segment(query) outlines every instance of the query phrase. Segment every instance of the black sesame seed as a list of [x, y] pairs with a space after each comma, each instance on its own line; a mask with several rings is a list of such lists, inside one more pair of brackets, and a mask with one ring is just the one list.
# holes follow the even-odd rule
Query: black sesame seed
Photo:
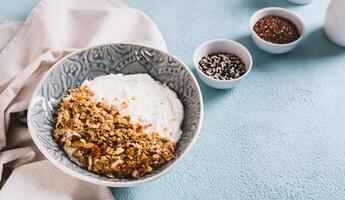
[[215, 79], [222, 80], [229, 80], [233, 79], [238, 78], [244, 74], [246, 70], [245, 65], [239, 57], [233, 54], [223, 53], [214, 53], [204, 57], [199, 61], [199, 69], [205, 74]]

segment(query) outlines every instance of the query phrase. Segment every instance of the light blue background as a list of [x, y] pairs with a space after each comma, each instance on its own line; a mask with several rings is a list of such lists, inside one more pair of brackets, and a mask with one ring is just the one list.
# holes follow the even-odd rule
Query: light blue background
[[[345, 199], [345, 50], [330, 43], [324, 34], [323, 27], [323, 19], [329, 0], [316, 0], [311, 5], [297, 6], [281, 0], [172, 0], [168, 1], [148, 0], [126, 0], [130, 6], [142, 10], [156, 22], [168, 44], [169, 51], [184, 61], [188, 66], [193, 67], [192, 56], [195, 49], [200, 43], [212, 38], [229, 38], [240, 42], [246, 46], [253, 55], [254, 65], [252, 72], [236, 89], [223, 91], [212, 89], [200, 82], [205, 104], [205, 117], [202, 131], [194, 147], [180, 164], [165, 176], [154, 182], [134, 188], [111, 189], [117, 199], [328, 199]], [[249, 18], [256, 10], [271, 6], [280, 6], [291, 10], [301, 16], [306, 25], [307, 33], [300, 46], [292, 52], [285, 55], [270, 55], [258, 49], [251, 40], [249, 29]], [[38, 0], [0, 0], [0, 20], [8, 19], [23, 20]]]

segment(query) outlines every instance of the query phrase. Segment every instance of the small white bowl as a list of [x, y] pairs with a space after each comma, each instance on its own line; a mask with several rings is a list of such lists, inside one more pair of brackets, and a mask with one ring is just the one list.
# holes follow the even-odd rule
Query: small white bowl
[[[297, 46], [297, 45], [301, 40], [303, 37], [305, 32], [305, 28], [304, 24], [300, 18], [298, 16], [291, 12], [285, 9], [276, 7], [268, 7], [270, 8], [265, 8], [255, 12], [251, 18], [250, 23], [250, 28], [252, 33], [252, 37], [254, 42], [258, 47], [267, 52], [274, 54], [281, 54], [286, 53], [290, 51]], [[300, 34], [300, 36], [297, 40], [290, 43], [284, 44], [277, 44], [266, 41], [259, 37], [255, 32], [253, 28], [256, 22], [266, 16], [271, 16], [269, 15], [277, 16], [285, 18], [289, 20], [296, 25], [297, 28]]]
[[[198, 75], [203, 82], [208, 85], [215, 88], [220, 89], [227, 89], [232, 88], [251, 71], [253, 60], [252, 62], [252, 57], [249, 51], [244, 46], [237, 42], [231, 40], [223, 39], [215, 39], [206, 42], [200, 45], [196, 50], [193, 57], [196, 70]], [[203, 73], [199, 67], [199, 62], [201, 58], [208, 55], [214, 53], [226, 53], [233, 54], [239, 57], [245, 65], [246, 72], [238, 78], [230, 80], [218, 80], [210, 77]]]

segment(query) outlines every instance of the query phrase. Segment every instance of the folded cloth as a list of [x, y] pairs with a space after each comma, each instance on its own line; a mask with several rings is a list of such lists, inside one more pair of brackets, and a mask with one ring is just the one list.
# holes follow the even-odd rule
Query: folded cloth
[[87, 199], [113, 199], [112, 195], [109, 188], [94, 185], [77, 179], [61, 171], [55, 167], [48, 161], [45, 160], [23, 165], [15, 169], [3, 187], [0, 197], [5, 200], [14, 199], [56, 200], [72, 200], [78, 199], [82, 200]]
[[166, 51], [166, 45], [162, 36], [155, 24], [142, 12], [129, 8], [124, 4], [117, 0], [42, 0], [33, 10], [25, 22], [6, 22], [0, 25], [0, 152], [0, 178], [1, 182], [0, 199], [58, 199], [112, 199], [111, 191], [107, 188], [83, 182], [63, 173], [48, 162], [37, 149], [30, 138], [25, 121], [25, 113], [23, 113], [27, 108], [34, 89], [47, 70], [60, 59], [77, 49], [108, 43], [134, 43], [149, 46]]
[[0, 41], [0, 52], [1, 52], [3, 48], [7, 45], [18, 31], [22, 26], [23, 24], [23, 22], [5, 21], [1, 24], [0, 25], [0, 34], [1, 32]]

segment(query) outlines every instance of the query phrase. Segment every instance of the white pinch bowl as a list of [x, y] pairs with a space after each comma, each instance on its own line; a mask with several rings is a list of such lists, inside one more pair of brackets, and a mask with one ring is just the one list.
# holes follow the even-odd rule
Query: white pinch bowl
[[[249, 51], [244, 46], [237, 42], [231, 40], [223, 39], [216, 39], [207, 41], [199, 46], [196, 50], [193, 58], [195, 67], [198, 75], [203, 82], [209, 86], [219, 89], [229, 89], [235, 87], [238, 83], [241, 80], [248, 75], [251, 70], [253, 62], [252, 57]], [[218, 80], [208, 76], [202, 72], [199, 68], [199, 62], [203, 57], [213, 53], [226, 53], [233, 54], [239, 57], [245, 65], [245, 70], [246, 70], [244, 74], [238, 78], [230, 80]]]
[[[270, 8], [265, 8], [257, 11], [253, 15], [250, 20], [250, 27], [252, 34], [252, 38], [254, 42], [258, 47], [267, 52], [273, 54], [281, 54], [286, 53], [290, 51], [296, 47], [297, 45], [302, 39], [305, 33], [305, 26], [302, 20], [295, 14], [285, 9], [276, 7], [268, 7]], [[294, 24], [295, 24], [300, 34], [300, 37], [296, 40], [290, 43], [284, 44], [276, 44], [271, 42], [265, 41], [265, 40], [261, 38], [255, 33], [254, 28], [255, 23], [261, 19], [266, 16], [271, 16], [269, 15], [277, 16], [285, 18], [289, 20]]]

